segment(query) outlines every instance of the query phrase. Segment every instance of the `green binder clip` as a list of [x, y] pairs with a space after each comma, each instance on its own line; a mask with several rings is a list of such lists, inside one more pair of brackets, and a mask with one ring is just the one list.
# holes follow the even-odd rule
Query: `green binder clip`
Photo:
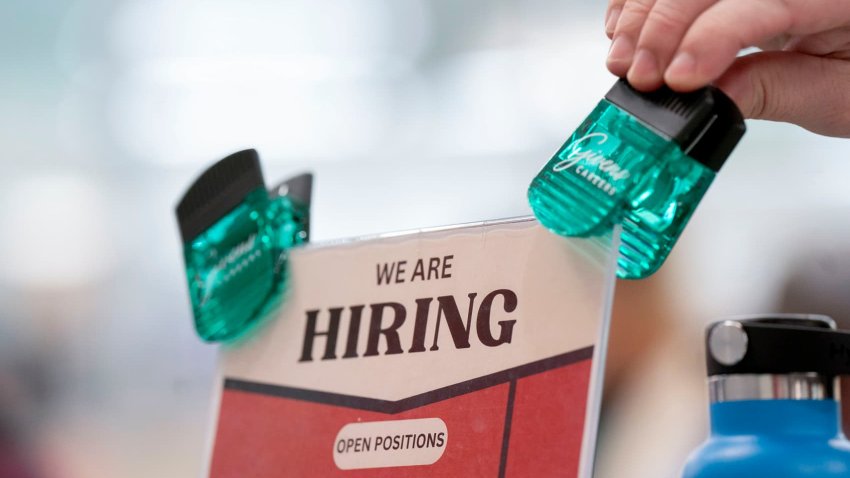
[[202, 173], [186, 192], [175, 209], [182, 239], [188, 284], [196, 330], [200, 337], [207, 342], [232, 341], [242, 336], [259, 323], [279, 303], [287, 282], [287, 261], [289, 249], [308, 241], [312, 175], [304, 174], [288, 180], [270, 190], [266, 188], [257, 152], [251, 149], [235, 153], [221, 160]]

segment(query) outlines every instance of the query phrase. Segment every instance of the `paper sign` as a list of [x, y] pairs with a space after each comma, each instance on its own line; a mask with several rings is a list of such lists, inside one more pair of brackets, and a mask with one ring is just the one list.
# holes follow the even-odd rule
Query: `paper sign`
[[530, 218], [417, 232], [293, 250], [290, 259], [291, 284], [279, 314], [245, 342], [222, 350], [220, 400], [210, 471], [212, 477], [347, 476], [365, 477], [402, 476], [590, 476], [597, 423], [603, 338], [614, 277], [614, 262], [607, 248], [589, 240], [561, 238], [546, 231]]

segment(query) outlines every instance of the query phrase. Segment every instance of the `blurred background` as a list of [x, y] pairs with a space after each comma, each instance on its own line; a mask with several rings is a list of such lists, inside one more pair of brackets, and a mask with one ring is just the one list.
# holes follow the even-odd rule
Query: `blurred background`
[[[202, 344], [193, 332], [173, 207], [185, 188], [209, 163], [245, 146], [259, 149], [269, 184], [307, 168], [317, 174], [313, 214], [313, 239], [318, 240], [529, 214], [524, 192], [530, 180], [614, 82], [603, 65], [609, 42], [602, 31], [604, 1], [556, 0], [204, 0], [5, 0], [0, 3], [0, 141], [4, 152], [0, 177], [0, 477], [195, 477], [203, 471], [216, 347]], [[618, 285], [598, 477], [674, 477], [688, 453], [705, 435], [707, 403], [702, 362], [702, 329], [717, 316], [768, 311], [826, 312], [846, 321], [850, 262], [849, 141], [819, 137], [790, 125], [749, 122], [749, 132], [708, 193], [666, 266], [651, 280]]]

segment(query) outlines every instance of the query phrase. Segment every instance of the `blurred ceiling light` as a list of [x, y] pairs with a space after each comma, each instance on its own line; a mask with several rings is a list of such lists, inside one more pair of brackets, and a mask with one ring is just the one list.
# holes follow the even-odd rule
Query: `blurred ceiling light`
[[206, 162], [232, 150], [250, 146], [262, 149], [265, 157], [310, 159], [358, 157], [371, 154], [391, 127], [388, 117], [388, 80], [409, 75], [414, 60], [425, 49], [430, 31], [426, 6], [421, 0], [350, 0], [328, 3], [302, 0], [289, 2], [218, 0], [201, 2], [153, 0], [126, 3], [117, 13], [111, 30], [120, 68], [108, 105], [110, 126], [118, 143], [139, 158], [166, 164]]
[[390, 127], [387, 116], [386, 95], [379, 84], [363, 84], [340, 82], [270, 84], [266, 82], [186, 86], [179, 88], [141, 84], [130, 79], [117, 84], [110, 107], [111, 125], [116, 139], [138, 157], [162, 164], [172, 164], [206, 162], [240, 148], [255, 147], [262, 151], [264, 158], [334, 159], [367, 156], [374, 150]]
[[546, 34], [540, 33], [535, 38], [535, 42], [527, 48], [517, 60], [516, 68], [523, 72], [520, 83], [534, 121], [533, 127], [551, 138], [565, 141], [568, 136], [591, 111], [617, 79], [606, 70], [604, 63], [609, 42], [595, 23], [581, 19], [559, 29], [547, 29]]
[[585, 17], [566, 17], [564, 22], [557, 22], [557, 26], [526, 31], [521, 19], [515, 18], [506, 24], [498, 24], [495, 28], [503, 29], [490, 35], [496, 38], [515, 38], [510, 44], [516, 47], [485, 50], [456, 56], [439, 71], [435, 82], [434, 103], [435, 145], [443, 149], [434, 154], [490, 155], [539, 152], [541, 148], [555, 149], [563, 142], [602, 97], [615, 79], [606, 69], [600, 58], [604, 59], [607, 46], [606, 38]]
[[440, 156], [506, 154], [527, 151], [538, 143], [539, 137], [530, 121], [528, 106], [524, 100], [525, 92], [519, 83], [522, 75], [517, 69], [520, 64], [521, 52], [516, 50], [500, 49], [475, 52], [455, 57], [438, 70], [433, 95], [434, 132], [431, 144], [436, 150], [433, 154]]
[[202, 2], [190, 0], [138, 0], [123, 3], [116, 11], [111, 28], [111, 39], [119, 59], [133, 60], [172, 57], [201, 57], [305, 55], [326, 55], [334, 57], [376, 60], [389, 55], [411, 57], [420, 54], [429, 41], [430, 29], [429, 9], [423, 0], [337, 0], [330, 2], [310, 0], [206, 0]]
[[64, 175], [32, 176], [12, 183], [10, 187], [0, 192], [0, 261], [0, 277], [4, 282], [29, 289], [48, 288], [67, 288], [88, 284], [104, 277], [113, 266], [115, 257], [111, 243], [112, 235], [107, 224], [106, 201], [92, 182], [81, 176]]
[[[595, 59], [604, 58], [604, 43], [590, 40], [587, 29], [577, 26], [549, 36], [548, 41], [518, 49], [494, 49], [457, 56], [438, 73], [436, 84], [436, 145], [445, 149], [435, 154], [452, 155], [510, 154], [533, 151], [555, 139], [559, 146], [602, 97], [615, 79], [602, 65], [596, 68], [586, 66], [598, 63]], [[599, 97], [588, 96], [587, 91], [599, 90]]]

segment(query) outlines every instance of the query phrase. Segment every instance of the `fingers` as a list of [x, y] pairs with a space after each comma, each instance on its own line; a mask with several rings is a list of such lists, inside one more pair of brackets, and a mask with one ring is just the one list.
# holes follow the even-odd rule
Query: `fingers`
[[783, 34], [798, 36], [824, 31], [846, 24], [850, 18], [850, 10], [846, 1], [824, 0], [721, 0], [696, 19], [682, 41], [677, 53], [663, 78], [674, 90], [689, 91], [705, 85], [718, 77], [731, 65], [740, 49], [762, 43]]
[[739, 58], [726, 73], [718, 80], [717, 85], [733, 99], [746, 117], [795, 123], [815, 133], [833, 136], [850, 137], [850, 62], [793, 52], [764, 52]]
[[840, 27], [823, 32], [792, 39], [785, 47], [786, 50], [795, 51], [821, 56], [829, 55], [838, 52], [850, 50], [850, 27]]
[[737, 0], [722, 0], [703, 13], [693, 24], [685, 36], [674, 58], [664, 76], [665, 81], [673, 90], [688, 91], [701, 87], [718, 78], [732, 63], [741, 49], [759, 43], [789, 30], [793, 23], [793, 18], [788, 6], [790, 0], [749, 0], [744, 2]]
[[718, 0], [657, 0], [647, 16], [639, 37], [633, 62], [630, 66], [627, 76], [630, 83], [639, 90], [649, 91], [660, 87], [663, 82], [663, 74], [664, 70], [670, 62], [679, 44], [690, 26], [698, 16]]
[[616, 24], [613, 35], [613, 40], [606, 64], [609, 70], [614, 74], [621, 77], [625, 76], [631, 64], [635, 51], [634, 47], [643, 26], [655, 0], [627, 0], [623, 5]]
[[[651, 90], [666, 82], [673, 90], [690, 91], [715, 81], [732, 97], [747, 117], [792, 122], [819, 134], [850, 137], [850, 62], [837, 59], [850, 59], [850, 9], [846, 0], [609, 0], [605, 31], [613, 40], [607, 63], [609, 70], [619, 76], [628, 76], [630, 83], [640, 90]], [[767, 52], [736, 59], [741, 48], [760, 45], [785, 51]]]
[[666, 82], [675, 90], [689, 91], [705, 85], [718, 78], [732, 63], [742, 48], [759, 45], [782, 48], [789, 38], [802, 36], [805, 40], [791, 49], [813, 52], [825, 50], [823, 44], [835, 43], [834, 37], [827, 38], [819, 33], [837, 28], [850, 22], [850, 12], [846, 0], [610, 0], [606, 17], [606, 32], [613, 40], [607, 63], [609, 70], [619, 76], [626, 76], [637, 89], [651, 90]]
[[613, 38], [614, 31], [624, 4], [627, 0], [609, 0], [609, 1], [605, 16], [605, 31], [608, 38]]

